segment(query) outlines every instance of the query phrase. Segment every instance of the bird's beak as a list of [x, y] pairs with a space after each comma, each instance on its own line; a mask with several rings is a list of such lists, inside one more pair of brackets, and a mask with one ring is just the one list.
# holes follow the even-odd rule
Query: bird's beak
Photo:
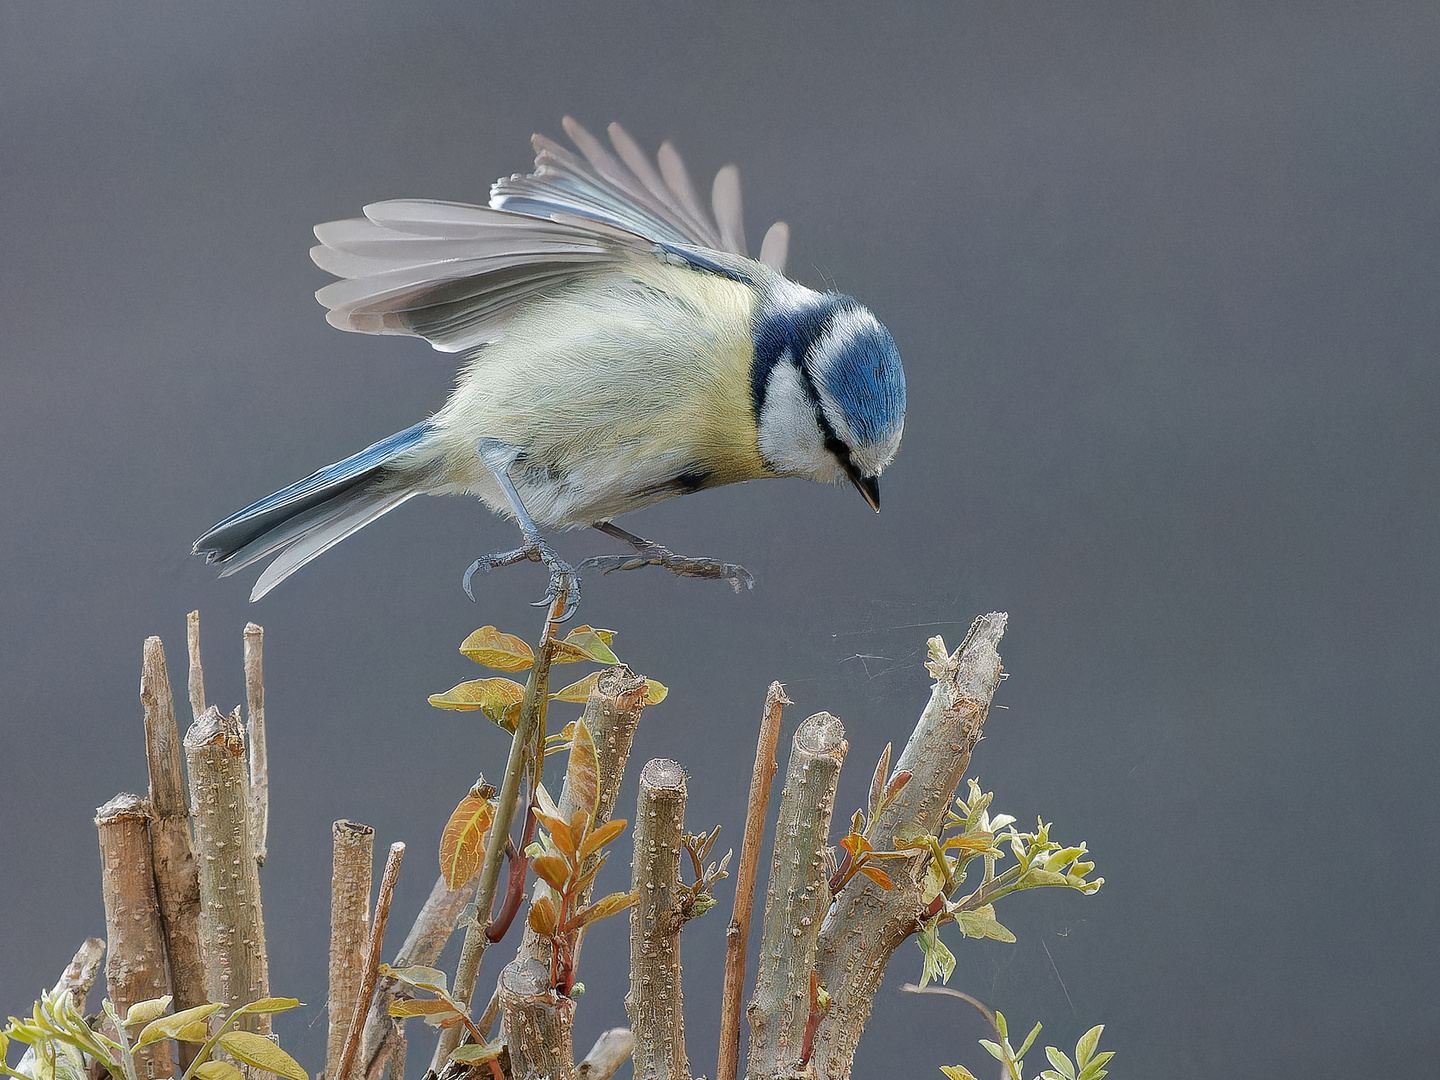
[[856, 472], [851, 472], [849, 476], [850, 480], [875, 512], [880, 512], [881, 507], [878, 482], [878, 478], [864, 476]]

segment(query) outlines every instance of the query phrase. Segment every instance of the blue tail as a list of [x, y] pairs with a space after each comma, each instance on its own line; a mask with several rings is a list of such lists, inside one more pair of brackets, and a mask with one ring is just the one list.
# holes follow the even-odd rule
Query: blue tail
[[328, 466], [233, 515], [213, 527], [195, 542], [194, 554], [204, 555], [208, 563], [224, 565], [221, 577], [229, 575], [273, 553], [282, 552], [259, 578], [250, 598], [255, 601], [296, 570], [365, 525], [421, 491], [384, 467], [421, 446], [435, 434], [428, 420], [378, 442], [349, 458]]

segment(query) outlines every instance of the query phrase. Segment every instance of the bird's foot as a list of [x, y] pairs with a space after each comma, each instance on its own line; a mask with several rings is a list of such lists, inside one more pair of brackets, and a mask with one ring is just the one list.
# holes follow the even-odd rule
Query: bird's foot
[[632, 555], [597, 556], [584, 560], [580, 565], [581, 570], [598, 569], [603, 575], [618, 570], [629, 570], [651, 565], [664, 567], [679, 576], [723, 580], [728, 581], [736, 593], [754, 588], [754, 576], [742, 566], [705, 558], [695, 558], [675, 554], [665, 547], [646, 541], [635, 543], [636, 552]]
[[520, 548], [507, 552], [490, 554], [477, 559], [466, 571], [462, 580], [464, 591], [473, 602], [472, 580], [477, 573], [486, 573], [494, 569], [524, 561], [543, 562], [550, 571], [549, 585], [545, 597], [531, 606], [541, 607], [554, 604], [557, 597], [563, 593], [565, 598], [562, 613], [553, 621], [564, 622], [574, 614], [580, 600], [580, 579], [576, 569], [561, 559], [543, 539], [530, 539]]

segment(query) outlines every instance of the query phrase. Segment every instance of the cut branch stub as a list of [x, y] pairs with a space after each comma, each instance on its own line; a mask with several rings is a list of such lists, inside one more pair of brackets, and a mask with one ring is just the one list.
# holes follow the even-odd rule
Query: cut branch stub
[[[95, 811], [102, 862], [102, 886], [109, 950], [106, 968], [108, 995], [122, 1019], [132, 1005], [164, 996], [168, 990], [159, 904], [155, 891], [148, 830], [149, 804], [135, 794], [122, 793]], [[173, 1066], [168, 1042], [161, 1041], [136, 1053], [135, 1060], [140, 1080], [172, 1076]]]
[[499, 1004], [502, 1021], [502, 1036], [508, 1049], [512, 1080], [573, 1080], [575, 1073], [572, 1028], [575, 1004], [573, 1000], [556, 994], [549, 985], [549, 972], [543, 964], [529, 959], [515, 960], [503, 970], [498, 981]]
[[631, 989], [625, 1001], [635, 1039], [633, 1052], [635, 1080], [689, 1080], [690, 1075], [685, 1043], [679, 938], [681, 926], [679, 871], [684, 829], [684, 809], [687, 795], [685, 771], [678, 763], [667, 759], [653, 759], [641, 771], [635, 829], [632, 887], [639, 899], [630, 912]]
[[331, 933], [329, 959], [329, 991], [326, 1071], [328, 1076], [336, 1076], [364, 976], [365, 950], [369, 935], [369, 909], [374, 857], [374, 829], [367, 825], [341, 820], [334, 823], [332, 833]]
[[[245, 739], [238, 709], [227, 717], [212, 705], [194, 722], [184, 739], [194, 821], [200, 889], [200, 945], [206, 976], [208, 1000], [226, 1003], [225, 1017], [236, 1008], [268, 996], [268, 964], [244, 752]], [[269, 1034], [269, 1014], [246, 1015], [240, 1022], [246, 1030]]]
[[756, 1080], [793, 1076], [802, 1071], [800, 1061], [811, 1008], [810, 990], [820, 927], [830, 900], [825, 853], [841, 764], [848, 749], [841, 720], [823, 711], [805, 720], [794, 734], [777, 820], [754, 994], [747, 1013], [751, 1032], [747, 1075]]
[[[1004, 612], [978, 617], [962, 645], [949, 657], [939, 657], [929, 666], [936, 681], [931, 696], [894, 770], [913, 774], [897, 798], [880, 816], [872, 842], [877, 849], [893, 849], [896, 831], [902, 827], [937, 833], [981, 735], [1002, 671], [997, 646], [1008, 621]], [[917, 929], [924, 856], [919, 856], [888, 871], [895, 887], [887, 892], [862, 874], [851, 878], [826, 916], [820, 934], [816, 971], [831, 996], [831, 1007], [820, 1022], [815, 1039], [813, 1062], [817, 1076], [827, 1080], [848, 1078], [854, 1054], [891, 953]]]

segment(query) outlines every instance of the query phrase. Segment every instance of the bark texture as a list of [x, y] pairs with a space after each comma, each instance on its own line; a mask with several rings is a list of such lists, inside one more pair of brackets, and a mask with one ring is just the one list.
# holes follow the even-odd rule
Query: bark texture
[[[954, 653], [930, 666], [935, 682], [931, 697], [894, 769], [912, 772], [912, 778], [895, 801], [880, 817], [873, 840], [876, 849], [891, 849], [897, 829], [906, 824], [937, 834], [981, 734], [1002, 670], [997, 647], [1008, 620], [1003, 612], [978, 617], [962, 645]], [[829, 1080], [849, 1077], [855, 1051], [888, 961], [895, 948], [919, 929], [921, 857], [904, 864], [893, 863], [887, 868], [896, 886], [887, 892], [861, 874], [854, 877], [841, 892], [821, 927], [817, 968], [821, 982], [831, 994], [832, 1005], [817, 1029], [813, 1062], [816, 1076]]]
[[575, 1080], [608, 1080], [630, 1058], [635, 1042], [633, 1032], [627, 1028], [612, 1028], [602, 1033], [585, 1057], [576, 1068]]
[[822, 711], [801, 723], [793, 738], [777, 820], [754, 993], [747, 1014], [751, 1031], [747, 1075], [755, 1080], [808, 1075], [800, 1061], [810, 1009], [810, 979], [815, 967], [818, 933], [830, 899], [825, 855], [841, 763], [848, 749], [840, 719]]
[[[184, 740], [191, 791], [200, 886], [200, 943], [205, 969], [208, 1000], [227, 1003], [226, 1015], [235, 1008], [269, 995], [268, 962], [248, 790], [244, 731], [237, 713], [224, 717], [217, 708], [209, 707], [191, 727]], [[266, 1034], [271, 1030], [268, 1014], [242, 1017], [244, 1029]]]
[[342, 819], [333, 824], [332, 835], [331, 932], [329, 958], [329, 993], [326, 1071], [329, 1076], [336, 1076], [363, 980], [365, 949], [369, 934], [369, 909], [374, 857], [374, 828]]
[[558, 995], [549, 987], [549, 970], [537, 960], [515, 960], [502, 971], [498, 984], [502, 1033], [509, 1055], [512, 1080], [573, 1080], [576, 1070], [573, 1053], [572, 1027], [575, 1005], [573, 1000]]
[[633, 1054], [635, 1080], [689, 1080], [690, 1074], [685, 1045], [679, 937], [683, 920], [680, 905], [679, 867], [683, 846], [684, 811], [687, 794], [685, 772], [679, 764], [667, 759], [653, 759], [641, 771], [635, 828], [631, 886], [640, 899], [630, 910], [631, 988], [625, 1002], [636, 1041]]
[[[135, 1003], [162, 997], [168, 992], [159, 903], [155, 892], [148, 827], [149, 805], [137, 795], [122, 793], [98, 809], [95, 817], [102, 860], [102, 887], [109, 947], [106, 968], [108, 995], [121, 1019]], [[135, 1062], [141, 1080], [172, 1076], [173, 1064], [168, 1041], [160, 1041], [136, 1053]]]

